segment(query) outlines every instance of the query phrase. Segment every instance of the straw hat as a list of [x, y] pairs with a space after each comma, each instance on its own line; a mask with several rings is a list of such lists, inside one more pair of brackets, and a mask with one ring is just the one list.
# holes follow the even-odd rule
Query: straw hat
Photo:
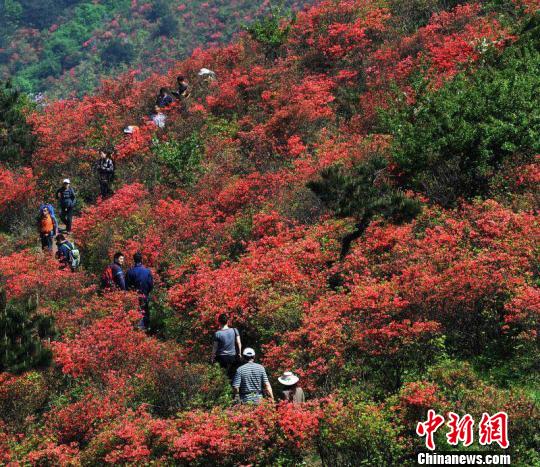
[[299, 378], [291, 372], [284, 372], [282, 376], [278, 378], [278, 381], [282, 384], [286, 386], [290, 386], [296, 384], [299, 380]]

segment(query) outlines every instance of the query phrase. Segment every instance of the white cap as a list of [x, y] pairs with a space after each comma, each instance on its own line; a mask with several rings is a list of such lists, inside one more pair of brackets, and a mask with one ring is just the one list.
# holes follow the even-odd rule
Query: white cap
[[135, 130], [135, 126], [131, 125], [130, 125], [123, 129], [124, 133], [129, 134], [133, 134]]
[[255, 356], [255, 352], [254, 349], [250, 348], [251, 347], [246, 347], [243, 351], [243, 356], [248, 357], [253, 357]]
[[201, 68], [198, 73], [199, 76], [208, 75], [208, 74], [212, 75], [216, 74], [213, 71], [206, 68]]
[[299, 380], [299, 378], [291, 372], [284, 372], [282, 376], [278, 378], [278, 381], [282, 384], [288, 386], [296, 384]]
[[63, 184], [64, 183], [70, 184], [70, 180], [67, 178], [63, 180]]

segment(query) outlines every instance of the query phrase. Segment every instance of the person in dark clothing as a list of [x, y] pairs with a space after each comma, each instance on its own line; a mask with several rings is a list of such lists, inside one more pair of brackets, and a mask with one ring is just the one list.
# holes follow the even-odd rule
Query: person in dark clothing
[[177, 77], [177, 89], [176, 91], [172, 91], [172, 95], [180, 99], [180, 98], [184, 98], [189, 97], [189, 84], [185, 77], [181, 75]]
[[68, 267], [71, 269], [71, 253], [74, 248], [73, 244], [66, 240], [63, 234], [56, 235], [56, 241], [57, 249], [56, 258], [59, 260], [61, 269], [64, 269]]
[[163, 87], [164, 88], [160, 88], [159, 94], [156, 101], [156, 105], [161, 108], [163, 108], [168, 106], [173, 103], [173, 98], [169, 93], [168, 89]]
[[63, 185], [56, 193], [56, 197], [59, 201], [60, 207], [60, 218], [64, 223], [66, 227], [65, 231], [67, 234], [71, 234], [72, 221], [73, 211], [75, 204], [76, 200], [76, 196], [74, 191], [71, 187], [69, 179], [63, 179]]
[[128, 289], [138, 291], [140, 295], [139, 297], [140, 307], [143, 317], [141, 321], [141, 327], [148, 330], [150, 317], [149, 314], [149, 296], [153, 288], [153, 279], [151, 271], [142, 264], [142, 254], [138, 252], [133, 257], [135, 265], [131, 268], [129, 270], [126, 277], [126, 284]]
[[127, 290], [125, 277], [124, 272], [122, 267], [126, 258], [122, 252], [116, 252], [113, 258], [113, 263], [108, 266], [103, 274], [102, 283], [103, 288], [113, 290], [115, 289], [120, 290]]
[[226, 372], [231, 381], [236, 371], [236, 362], [240, 360], [241, 352], [241, 341], [239, 333], [236, 328], [230, 328], [228, 325], [228, 318], [226, 314], [221, 314], [218, 319], [221, 329], [216, 332], [214, 336], [214, 342], [212, 352], [212, 362], [217, 361]]
[[111, 157], [113, 151], [109, 149], [104, 149], [100, 151], [100, 158], [97, 162], [97, 168], [96, 166], [100, 188], [100, 193], [102, 198], [104, 199], [111, 195], [112, 193], [110, 186], [113, 180], [115, 168], [114, 163]]
[[40, 206], [40, 211], [37, 223], [39, 233], [42, 247], [43, 250], [47, 249], [50, 252], [52, 252], [53, 243], [53, 239], [54, 235], [56, 235], [58, 227], [57, 225], [57, 221], [52, 210], [52, 206], [50, 207], [47, 205]]

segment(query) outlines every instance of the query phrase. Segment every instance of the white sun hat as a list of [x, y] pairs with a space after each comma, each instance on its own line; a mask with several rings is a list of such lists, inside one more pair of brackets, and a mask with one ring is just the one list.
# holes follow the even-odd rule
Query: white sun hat
[[253, 357], [255, 356], [255, 352], [254, 349], [250, 348], [251, 347], [246, 347], [243, 351], [243, 356], [248, 357]]
[[284, 372], [282, 376], [278, 378], [278, 381], [282, 384], [286, 386], [290, 386], [296, 384], [299, 380], [299, 378], [291, 372]]

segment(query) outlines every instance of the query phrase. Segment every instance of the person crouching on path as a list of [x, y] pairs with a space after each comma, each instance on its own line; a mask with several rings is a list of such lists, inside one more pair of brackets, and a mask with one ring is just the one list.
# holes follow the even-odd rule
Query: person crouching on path
[[72, 257], [72, 252], [74, 248], [73, 244], [68, 241], [62, 234], [56, 235], [56, 242], [57, 248], [56, 257], [60, 263], [60, 269], [64, 269], [68, 268], [72, 269], [71, 261]]
[[241, 366], [237, 370], [232, 383], [235, 395], [235, 400], [239, 400], [244, 404], [248, 403], [259, 404], [263, 397], [264, 392], [272, 400], [274, 400], [273, 392], [265, 368], [261, 365], [254, 362], [255, 356], [255, 351], [248, 347], [243, 350], [243, 355], [248, 362]]
[[131, 268], [129, 270], [126, 277], [126, 284], [128, 289], [138, 291], [139, 295], [140, 308], [143, 315], [141, 322], [141, 328], [147, 330], [149, 327], [150, 318], [149, 311], [149, 297], [153, 287], [153, 279], [151, 271], [142, 264], [142, 254], [138, 251], [133, 257], [135, 265]]
[[100, 188], [100, 192], [102, 199], [105, 199], [112, 194], [111, 185], [114, 177], [114, 173], [115, 169], [114, 163], [111, 157], [113, 151], [109, 149], [101, 149], [100, 152], [100, 158], [97, 162], [96, 170], [97, 172]]
[[278, 381], [286, 388], [281, 391], [281, 399], [296, 404], [300, 404], [305, 402], [305, 396], [303, 390], [298, 385], [299, 378], [291, 372], [284, 372], [282, 376], [278, 378]]
[[44, 250], [46, 249], [50, 252], [52, 252], [53, 246], [53, 239], [57, 232], [58, 227], [56, 219], [50, 209], [50, 208], [46, 206], [42, 206], [38, 220], [38, 231], [39, 231], [42, 248]]
[[63, 179], [63, 186], [57, 190], [56, 197], [59, 201], [60, 207], [60, 218], [64, 223], [66, 227], [65, 233], [71, 234], [72, 221], [73, 211], [75, 205], [76, 199], [75, 193], [73, 189], [70, 184], [70, 179]]
[[230, 380], [232, 380], [235, 372], [235, 362], [240, 359], [241, 351], [241, 341], [239, 333], [236, 328], [230, 328], [228, 325], [228, 318], [226, 314], [221, 314], [218, 319], [221, 329], [216, 332], [214, 336], [214, 340], [212, 352], [212, 362], [217, 361], [226, 372]]

